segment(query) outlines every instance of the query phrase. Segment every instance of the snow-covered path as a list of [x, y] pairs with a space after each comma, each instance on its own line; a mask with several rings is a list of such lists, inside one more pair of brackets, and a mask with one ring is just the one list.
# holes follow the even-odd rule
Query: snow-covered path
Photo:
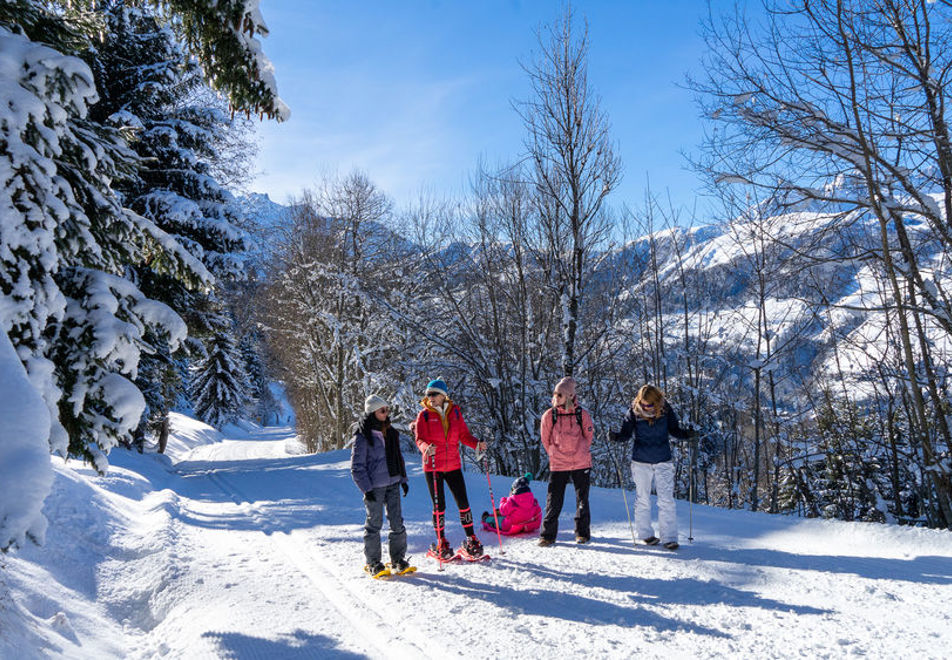
[[[850, 655], [948, 657], [952, 642], [952, 536], [948, 532], [799, 519], [694, 507], [694, 541], [675, 553], [632, 545], [621, 491], [595, 488], [592, 493], [593, 543], [580, 547], [571, 541], [573, 498], [569, 494], [557, 546], [539, 549], [534, 538], [503, 539], [504, 555], [492, 535], [481, 535], [493, 559], [489, 564], [448, 566], [442, 573], [422, 555], [431, 539], [430, 506], [417, 461], [409, 456], [411, 491], [405, 502], [410, 551], [421, 571], [405, 578], [374, 582], [361, 572], [363, 505], [350, 477], [347, 452], [292, 457], [285, 452], [288, 429], [269, 429], [172, 453], [174, 459], [116, 451], [107, 478], [60, 466], [47, 510], [52, 527], [46, 548], [28, 548], [9, 559], [0, 581], [0, 626], [17, 633], [0, 640], [0, 658], [16, 647], [19, 657], [225, 657], [229, 658], [384, 657], [629, 657], [644, 653], [678, 657], [710, 657], [738, 653], [746, 657], [841, 657]], [[490, 508], [485, 475], [466, 475], [475, 512]], [[462, 540], [452, 504], [447, 525], [452, 542]], [[492, 477], [495, 496], [508, 492], [509, 477]], [[681, 502], [678, 510], [686, 538], [688, 508]], [[543, 502], [546, 484], [533, 483], [534, 493]]]

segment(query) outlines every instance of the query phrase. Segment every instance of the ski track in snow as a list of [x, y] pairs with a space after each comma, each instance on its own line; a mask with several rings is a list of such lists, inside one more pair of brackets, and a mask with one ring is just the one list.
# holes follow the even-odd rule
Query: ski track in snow
[[[688, 506], [678, 503], [683, 546], [676, 554], [657, 547], [633, 547], [624, 505], [618, 490], [592, 488], [593, 541], [580, 547], [573, 542], [574, 496], [569, 488], [556, 546], [540, 549], [536, 536], [503, 538], [503, 552], [492, 534], [480, 533], [492, 562], [447, 565], [442, 573], [424, 554], [432, 536], [430, 503], [418, 461], [407, 455], [411, 492], [403, 501], [410, 550], [420, 571], [410, 576], [373, 581], [362, 572], [363, 505], [350, 477], [348, 452], [292, 456], [284, 452], [291, 430], [271, 428], [181, 451], [173, 459], [114, 452], [114, 470], [105, 477], [58, 467], [57, 487], [46, 512], [54, 531], [48, 546], [9, 559], [6, 585], [0, 572], [0, 624], [21, 622], [3, 613], [15, 610], [30, 623], [19, 636], [34, 650], [10, 657], [249, 658], [591, 657], [624, 658], [645, 654], [679, 657], [897, 657], [944, 658], [952, 647], [952, 538], [949, 532], [794, 518], [694, 506], [694, 543], [688, 543]], [[474, 514], [490, 507], [485, 475], [466, 473]], [[455, 545], [463, 538], [453, 503], [447, 509], [447, 535]], [[495, 494], [507, 493], [511, 477], [492, 477]], [[546, 484], [532, 483], [534, 494], [544, 502]], [[72, 578], [68, 561], [83, 569]]]
[[[364, 601], [336, 577], [333, 567], [314, 553], [309, 551], [291, 535], [279, 533], [267, 536], [285, 560], [309, 579], [311, 583], [337, 610], [340, 615], [351, 624], [355, 638], [363, 637], [371, 643], [381, 657], [391, 654], [408, 657], [447, 657], [445, 652], [432, 653], [432, 641], [418, 639], [414, 641], [406, 640], [401, 637], [418, 637], [412, 627], [399, 631], [400, 620], [390, 613], [382, 612], [371, 603]], [[211, 472], [208, 477], [239, 506], [252, 504], [252, 517], [256, 525], [263, 530], [276, 527], [278, 522], [257, 511], [253, 504], [253, 500], [229, 483], [228, 479]], [[365, 614], [368, 610], [376, 615], [377, 621], [368, 621]], [[387, 630], [399, 630], [396, 637], [380, 633]]]

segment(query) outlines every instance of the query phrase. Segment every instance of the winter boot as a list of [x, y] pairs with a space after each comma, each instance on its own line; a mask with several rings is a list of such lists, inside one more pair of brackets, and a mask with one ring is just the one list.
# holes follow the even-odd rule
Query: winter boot
[[676, 541], [669, 541], [662, 544], [665, 549], [673, 551], [679, 549], [679, 543]]
[[448, 541], [445, 537], [440, 539], [438, 543], [431, 544], [430, 551], [431, 555], [445, 561], [451, 560], [455, 555]]
[[537, 544], [541, 547], [548, 547], [554, 545], [555, 542], [554, 539], [548, 539], [542, 536]]
[[372, 565], [365, 565], [364, 570], [372, 577], [376, 579], [384, 578], [390, 576], [390, 571], [382, 562], [378, 561]]
[[483, 555], [483, 547], [478, 538], [474, 534], [464, 541], [461, 547], [462, 552], [470, 557], [475, 558]]
[[403, 575], [417, 570], [410, 563], [406, 557], [390, 563], [390, 568], [391, 574], [398, 575]]
[[642, 539], [643, 543], [650, 546], [657, 545], [661, 540], [655, 536], [651, 536], [646, 538]]

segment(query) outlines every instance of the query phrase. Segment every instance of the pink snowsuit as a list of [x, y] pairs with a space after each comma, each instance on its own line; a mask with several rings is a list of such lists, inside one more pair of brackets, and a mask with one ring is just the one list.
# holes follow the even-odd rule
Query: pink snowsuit
[[[513, 535], [525, 532], [534, 532], [541, 526], [541, 508], [531, 491], [529, 491], [501, 498], [498, 514], [500, 527], [499, 532], [505, 535]], [[494, 518], [484, 516], [483, 527], [489, 531], [496, 531]]]

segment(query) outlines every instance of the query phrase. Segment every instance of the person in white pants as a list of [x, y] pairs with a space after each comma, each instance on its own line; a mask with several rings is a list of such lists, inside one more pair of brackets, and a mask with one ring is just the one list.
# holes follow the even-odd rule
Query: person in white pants
[[[662, 392], [655, 386], [646, 383], [639, 391], [625, 417], [620, 432], [609, 434], [612, 440], [625, 442], [633, 438], [631, 469], [636, 490], [635, 521], [638, 535], [646, 545], [655, 545], [661, 542], [666, 549], [675, 550], [679, 547], [674, 492], [674, 468], [670, 443], [670, 438], [687, 439], [694, 436], [694, 432], [681, 427], [676, 412], [666, 401]], [[660, 540], [654, 533], [651, 522], [650, 497], [652, 482], [657, 493]]]
[[670, 543], [677, 543], [678, 535], [675, 500], [673, 495], [674, 485], [674, 466], [672, 460], [657, 463], [631, 462], [631, 471], [636, 490], [635, 511], [636, 533], [645, 543], [653, 545], [659, 542], [652, 527], [650, 495], [653, 481], [657, 496], [658, 521], [660, 540], [667, 548]]

